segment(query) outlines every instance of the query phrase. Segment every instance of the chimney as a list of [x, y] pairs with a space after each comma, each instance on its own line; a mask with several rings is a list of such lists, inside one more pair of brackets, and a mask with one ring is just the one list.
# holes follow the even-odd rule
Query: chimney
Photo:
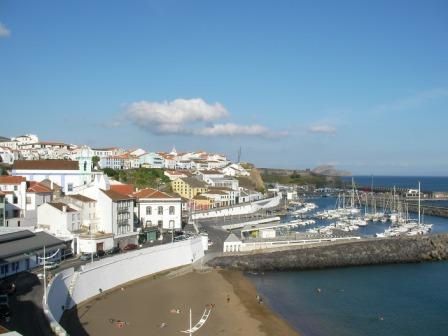
[[67, 212], [67, 207], [68, 206], [64, 205], [62, 206], [62, 210], [64, 213]]
[[50, 187], [51, 190], [53, 190], [53, 181], [49, 181], [51, 182]]

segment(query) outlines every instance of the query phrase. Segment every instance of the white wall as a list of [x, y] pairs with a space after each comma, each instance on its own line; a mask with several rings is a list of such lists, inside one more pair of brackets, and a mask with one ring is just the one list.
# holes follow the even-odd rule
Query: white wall
[[209, 218], [226, 216], [235, 215], [240, 215], [253, 213], [259, 210], [271, 208], [279, 205], [281, 200], [281, 196], [277, 196], [269, 199], [264, 199], [247, 204], [243, 204], [226, 208], [216, 209], [212, 209], [207, 211], [195, 213], [192, 214], [192, 218], [195, 219]]
[[[114, 288], [127, 282], [169, 269], [189, 264], [196, 261], [204, 256], [201, 236], [187, 240], [133, 251], [100, 260], [83, 266], [80, 272], [73, 273], [73, 268], [64, 271], [56, 275], [48, 287], [47, 295], [48, 309], [44, 306], [44, 311], [53, 329], [61, 328], [55, 321], [59, 320], [63, 313], [62, 306], [69, 310], [73, 305], [79, 304], [98, 294], [100, 288], [104, 291]], [[71, 298], [67, 299], [70, 290]]]
[[[138, 206], [134, 209], [137, 214], [138, 219], [141, 221], [141, 226], [145, 227], [147, 221], [151, 221], [151, 226], [157, 226], [160, 219], [162, 222], [162, 228], [168, 230], [172, 229], [179, 230], [182, 228], [181, 216], [182, 214], [181, 203], [181, 199], [177, 198], [172, 200], [166, 199], [161, 200], [153, 199], [145, 199], [143, 198], [138, 200]], [[163, 207], [163, 215], [158, 215], [158, 209], [159, 205]], [[146, 215], [146, 210], [147, 206], [151, 206], [151, 215]], [[172, 215], [169, 214], [169, 210], [170, 206], [174, 206], [174, 214]], [[170, 221], [174, 221], [174, 226], [170, 225]]]

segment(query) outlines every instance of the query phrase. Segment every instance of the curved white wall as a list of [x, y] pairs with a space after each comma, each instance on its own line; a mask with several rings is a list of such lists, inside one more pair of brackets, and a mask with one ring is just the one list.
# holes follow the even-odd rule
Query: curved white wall
[[216, 209], [211, 209], [207, 211], [199, 212], [192, 214], [192, 219], [200, 219], [207, 218], [220, 217], [234, 215], [240, 215], [253, 213], [259, 210], [271, 208], [279, 205], [281, 200], [281, 196], [277, 196], [267, 199], [263, 199], [250, 203], [246, 203], [234, 206], [224, 208]]
[[111, 289], [127, 282], [169, 269], [189, 264], [203, 257], [204, 253], [201, 237], [192, 239], [129, 252], [84, 265], [80, 272], [73, 272], [73, 268], [62, 272], [56, 275], [49, 285], [47, 292], [48, 310], [44, 303], [44, 311], [53, 329], [57, 335], [66, 335], [65, 331], [56, 323], [62, 317], [63, 308], [68, 309], [98, 294], [100, 289], [104, 291]]

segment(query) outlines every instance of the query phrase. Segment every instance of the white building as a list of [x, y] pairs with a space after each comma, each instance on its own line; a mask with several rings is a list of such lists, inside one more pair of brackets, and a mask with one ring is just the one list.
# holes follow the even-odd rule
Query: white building
[[21, 218], [24, 218], [25, 214], [26, 204], [26, 195], [27, 185], [25, 177], [19, 176], [0, 176], [0, 189], [5, 195], [6, 204], [5, 205], [5, 226], [9, 226], [14, 227], [23, 225]]
[[156, 153], [152, 152], [150, 152], [139, 156], [139, 163], [141, 167], [150, 168], [163, 168], [164, 166], [164, 158], [160, 155]]
[[250, 176], [250, 173], [239, 164], [237, 163], [233, 163], [227, 166], [222, 169], [223, 173], [227, 176], [233, 176], [231, 177], [240, 176]]
[[[15, 157], [13, 150], [5, 146], [6, 147], [0, 147], [0, 163], [11, 164], [13, 164]], [[1, 146], [1, 142], [0, 144]]]
[[35, 160], [31, 161], [23, 160], [16, 160], [13, 165], [12, 170], [12, 175], [25, 177], [29, 181], [40, 181], [47, 179], [60, 186], [65, 194], [78, 193], [78, 190], [91, 185], [107, 188], [109, 184], [107, 176], [100, 172], [93, 172], [91, 158], [86, 157], [79, 161], [61, 160]]
[[38, 227], [43, 229], [59, 238], [68, 238], [68, 240], [72, 239], [74, 233], [80, 232], [81, 226], [81, 212], [64, 203], [58, 202], [51, 202], [49, 203], [45, 203], [38, 207]]
[[101, 158], [111, 156], [117, 156], [123, 154], [124, 152], [123, 150], [116, 147], [111, 147], [109, 148], [92, 148], [93, 154], [101, 159]]
[[[116, 192], [111, 190], [105, 190], [94, 187], [90, 187], [82, 190], [80, 194], [89, 198], [97, 201], [95, 210], [96, 216], [95, 218], [98, 218], [97, 233], [110, 234], [113, 246], [125, 247], [128, 244], [133, 244], [137, 242], [138, 233], [134, 231], [134, 198]], [[108, 246], [110, 246], [110, 242], [108, 242]]]
[[190, 176], [190, 173], [184, 171], [172, 170], [165, 170], [164, 173], [165, 177], [166, 176], [172, 181], [179, 178], [185, 178]]
[[224, 241], [223, 252], [237, 252], [241, 251], [242, 245], [243, 245], [241, 240], [233, 233], [230, 233], [227, 239]]
[[182, 201], [180, 197], [174, 197], [163, 192], [151, 188], [147, 188], [136, 192], [134, 195], [137, 200], [137, 206], [135, 210], [136, 216], [138, 217], [141, 227], [151, 227], [156, 226], [164, 230], [182, 230], [182, 223], [181, 219], [182, 215]]

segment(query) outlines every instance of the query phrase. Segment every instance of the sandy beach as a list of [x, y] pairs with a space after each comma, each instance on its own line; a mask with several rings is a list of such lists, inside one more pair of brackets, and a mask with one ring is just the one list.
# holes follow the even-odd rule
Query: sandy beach
[[163, 275], [152, 276], [103, 294], [64, 314], [62, 324], [70, 335], [172, 335], [176, 334], [183, 335], [180, 331], [189, 329], [189, 309], [192, 309], [192, 325], [198, 322], [206, 308], [211, 308], [210, 316], [203, 327], [193, 335], [271, 336], [276, 335], [299, 335], [286, 322], [272, 313], [265, 304], [258, 302], [256, 290], [252, 283], [239, 272], [214, 270], [206, 273], [193, 272], [170, 279]]

